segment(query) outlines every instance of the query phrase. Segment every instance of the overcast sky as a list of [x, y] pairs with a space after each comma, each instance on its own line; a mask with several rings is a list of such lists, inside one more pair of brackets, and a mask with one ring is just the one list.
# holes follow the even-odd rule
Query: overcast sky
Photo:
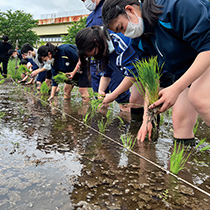
[[33, 0], [35, 1], [29, 0], [0, 0], [0, 11], [5, 12], [10, 9], [12, 9], [12, 11], [18, 10], [22, 10], [26, 13], [28, 13], [32, 14], [35, 19], [39, 19], [44, 16], [40, 16], [46, 14], [59, 13], [65, 13], [71, 11], [75, 11], [75, 13], [84, 13], [82, 14], [87, 13], [88, 15], [88, 10], [85, 9], [84, 4], [81, 0]]

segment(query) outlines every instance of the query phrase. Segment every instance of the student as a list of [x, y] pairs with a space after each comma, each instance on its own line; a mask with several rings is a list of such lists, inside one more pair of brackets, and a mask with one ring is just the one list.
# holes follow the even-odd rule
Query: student
[[[21, 79], [22, 78], [19, 82], [18, 80], [18, 83], [25, 83], [26, 81], [26, 84], [32, 84], [34, 82], [34, 78], [30, 78], [30, 80], [28, 83], [27, 81], [29, 77], [29, 73], [24, 71], [23, 71], [21, 75]], [[26, 67], [26, 68], [32, 72], [33, 70], [33, 65], [27, 60], [29, 59], [23, 59], [19, 62], [19, 66], [22, 65]]]
[[[86, 8], [91, 12], [87, 18], [86, 25], [86, 27], [96, 26], [102, 26], [103, 24], [102, 18], [102, 14], [101, 12], [103, 4], [105, 0], [81, 0], [83, 1]], [[90, 64], [91, 85], [92, 87], [94, 92], [98, 92], [99, 82], [100, 84], [101, 74], [97, 71], [97, 67], [95, 63], [95, 62], [92, 61]], [[111, 76], [111, 80], [105, 92], [108, 93], [109, 93], [109, 91], [113, 92], [123, 79], [123, 75], [119, 72], [115, 70]], [[124, 97], [122, 100], [118, 98], [118, 99], [115, 100], [119, 103], [128, 102], [129, 100], [130, 95], [130, 91], [128, 90], [127, 90], [124, 95]], [[120, 104], [120, 106], [121, 110], [128, 111], [130, 110], [124, 105]], [[135, 112], [139, 111], [137, 110], [139, 109], [135, 109]], [[131, 111], [134, 112], [134, 110]]]
[[113, 72], [116, 71], [120, 72], [124, 77], [122, 81], [111, 94], [106, 94], [103, 104], [105, 105], [113, 101], [117, 98], [124, 97], [124, 92], [128, 90], [132, 86], [131, 96], [130, 103], [138, 106], [143, 105], [143, 100], [140, 94], [133, 96], [133, 94], [137, 92], [136, 86], [132, 84], [136, 81], [132, 73], [136, 74], [133, 64], [138, 58], [137, 54], [136, 54], [131, 45], [131, 39], [126, 37], [121, 34], [117, 34], [110, 31], [109, 37], [110, 41], [109, 42], [105, 33], [101, 27], [97, 26], [93, 26], [81, 30], [77, 33], [76, 38], [76, 43], [78, 50], [79, 56], [82, 64], [86, 62], [86, 58], [89, 57], [89, 63], [94, 59], [97, 67], [102, 73], [98, 90], [99, 94], [105, 95], [105, 91], [111, 80]]
[[42, 63], [38, 60], [38, 56], [37, 49], [33, 48], [29, 43], [27, 43], [23, 45], [21, 49], [21, 53], [23, 58], [32, 59], [32, 60], [38, 67], [38, 69], [33, 69], [33, 71], [31, 75], [32, 77], [36, 75], [35, 74], [33, 75], [34, 70], [42, 69], [42, 70], [36, 79], [37, 89], [38, 90], [40, 90], [42, 82], [44, 82], [46, 79], [46, 82], [49, 88], [51, 88], [51, 72], [49, 68], [49, 65], [45, 65], [45, 67], [43, 63]]
[[21, 54], [21, 50], [12, 49], [11, 48], [8, 52], [9, 57], [15, 58], [18, 57], [20, 61], [23, 59]]
[[[154, 28], [154, 32], [156, 36], [155, 46], [158, 52], [160, 65], [164, 64], [163, 69], [163, 73], [170, 74], [173, 79], [173, 84], [159, 92], [160, 99], [148, 108], [153, 108], [161, 105], [160, 112], [164, 112], [173, 105], [173, 115], [172, 115], [174, 130], [174, 137], [183, 142], [194, 138], [193, 129], [198, 113], [205, 122], [210, 126], [210, 103], [209, 99], [210, 77], [210, 13], [210, 2], [206, 0], [180, 0], [156, 0], [144, 0], [142, 5], [138, 0], [107, 0], [104, 4], [102, 11], [103, 18], [105, 26], [116, 32], [122, 32], [126, 36], [133, 38], [141, 36], [149, 26]], [[142, 132], [140, 129], [138, 139], [142, 137]]]
[[[8, 51], [13, 48], [11, 44], [9, 43], [8, 42], [9, 39], [8, 36], [4, 35], [2, 37], [2, 41], [0, 43], [0, 72], [2, 75], [3, 76], [6, 78], [7, 76], [7, 67], [9, 59], [10, 55], [9, 57]], [[3, 63], [3, 72], [1, 69], [1, 63]]]
[[[71, 92], [75, 84], [75, 83], [79, 86], [79, 90], [82, 96], [84, 102], [85, 101], [89, 101], [89, 96], [88, 91], [89, 83], [87, 75], [87, 71], [85, 69], [81, 69], [80, 73], [77, 72], [77, 69], [75, 70], [76, 65], [78, 61], [77, 49], [74, 45], [68, 44], [64, 44], [57, 47], [49, 43], [48, 42], [45, 46], [41, 46], [38, 50], [39, 60], [52, 65], [51, 72], [52, 70], [52, 78], [58, 74], [60, 72], [69, 73], [70, 71], [73, 75], [72, 79], [67, 81], [64, 87], [64, 99], [70, 99], [71, 95]], [[53, 100], [55, 93], [56, 89], [58, 85], [54, 79], [52, 79], [52, 86], [51, 95], [48, 101]]]

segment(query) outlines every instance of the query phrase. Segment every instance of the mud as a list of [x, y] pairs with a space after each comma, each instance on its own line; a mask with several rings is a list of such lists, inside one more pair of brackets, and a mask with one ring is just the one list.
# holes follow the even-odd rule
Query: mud
[[[46, 101], [48, 96], [38, 96], [34, 97], [35, 93], [32, 87], [17, 86], [9, 81], [0, 85], [0, 113], [6, 113], [0, 120], [0, 209], [37, 209], [42, 210], [51, 209], [91, 209], [114, 210], [153, 209], [210, 209], [210, 198], [204, 194], [159, 169], [116, 143], [121, 143], [120, 135], [129, 131], [135, 136], [139, 127], [135, 122], [131, 122], [128, 114], [120, 112], [117, 105], [112, 106], [111, 124], [106, 128], [105, 134], [117, 142], [108, 139], [81, 123], [91, 106], [83, 104], [77, 90], [73, 94], [71, 101], [64, 101], [61, 92], [50, 107]], [[162, 167], [169, 170], [170, 160], [173, 145], [172, 136], [172, 127], [170, 117], [165, 113], [158, 140], [153, 142], [136, 143], [133, 150], [139, 154], [158, 164]], [[192, 153], [183, 171], [179, 172], [180, 177], [210, 193], [210, 160], [209, 151], [201, 152], [191, 147]], [[200, 139], [206, 136], [209, 143], [209, 129], [200, 121], [197, 138]], [[104, 115], [100, 113], [86, 123], [90, 126], [98, 130], [97, 123]], [[126, 122], [122, 125], [117, 116], [121, 117]]]

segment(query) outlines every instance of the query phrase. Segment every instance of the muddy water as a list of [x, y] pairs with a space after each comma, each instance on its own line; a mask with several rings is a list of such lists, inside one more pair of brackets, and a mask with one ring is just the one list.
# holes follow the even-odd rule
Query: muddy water
[[[58, 96], [51, 107], [37, 97], [34, 97], [33, 89], [21, 87], [19, 88], [8, 81], [0, 86], [0, 113], [6, 113], [0, 120], [0, 209], [37, 209], [41, 210], [66, 209], [100, 209], [104, 210], [109, 209], [195, 209], [210, 209], [210, 197], [171, 176], [114, 142], [97, 133], [75, 119], [82, 120], [90, 107], [82, 103], [77, 91], [73, 95], [71, 101], [63, 101], [62, 94]], [[164, 121], [160, 128], [160, 136], [156, 142], [147, 142], [136, 144], [133, 150], [139, 154], [158, 164], [165, 169], [169, 169], [169, 158], [173, 147], [171, 122], [170, 117], [164, 116]], [[179, 172], [179, 176], [209, 193], [210, 193], [210, 160], [209, 151], [201, 152], [191, 147], [192, 154], [186, 165], [186, 169]], [[126, 113], [120, 113], [117, 106], [113, 106], [110, 125], [106, 129], [105, 134], [121, 144], [120, 135], [129, 131], [135, 136], [139, 125], [131, 121]], [[206, 136], [209, 143], [209, 129], [200, 122], [197, 137], [202, 138]], [[88, 121], [88, 125], [98, 130], [97, 121], [102, 118], [104, 114], [100, 113]], [[118, 115], [126, 122], [122, 126]], [[47, 96], [42, 99], [46, 101]]]

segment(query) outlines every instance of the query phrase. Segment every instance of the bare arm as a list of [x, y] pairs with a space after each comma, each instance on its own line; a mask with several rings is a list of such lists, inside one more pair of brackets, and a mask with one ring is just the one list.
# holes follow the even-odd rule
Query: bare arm
[[44, 68], [40, 68], [36, 70], [35, 70], [31, 73], [31, 77], [34, 77], [41, 72], [46, 71], [46, 69]]
[[102, 76], [100, 80], [98, 91], [98, 93], [105, 96], [105, 91], [107, 88], [111, 80], [111, 78]]
[[163, 112], [170, 108], [172, 106], [173, 106], [177, 99], [180, 93], [197, 79], [205, 72], [210, 65], [210, 51], [207, 51], [199, 53], [195, 60], [188, 70], [172, 85], [167, 88], [164, 89], [159, 92], [160, 99], [150, 106], [149, 108], [154, 108], [162, 104], [162, 106], [159, 112]]
[[103, 101], [103, 104], [106, 105], [111, 102], [115, 100], [120, 94], [128, 90], [133, 84], [136, 81], [135, 78], [131, 77], [128, 77], [126, 76], [115, 90], [110, 94], [105, 97]]

